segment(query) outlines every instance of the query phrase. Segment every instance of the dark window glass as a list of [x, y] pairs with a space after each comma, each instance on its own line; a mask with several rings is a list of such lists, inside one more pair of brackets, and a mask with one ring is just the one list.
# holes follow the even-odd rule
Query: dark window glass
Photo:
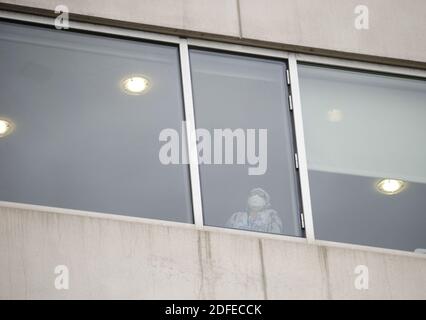
[[[15, 125], [14, 132], [0, 139], [0, 200], [7, 201], [102, 212], [185, 222], [192, 222], [188, 169], [186, 165], [163, 165], [159, 160], [160, 141], [159, 134], [165, 128], [172, 128], [179, 132], [183, 118], [183, 108], [180, 76], [178, 47], [161, 45], [20, 25], [0, 23], [0, 118], [8, 119]], [[125, 90], [123, 80], [135, 75], [147, 81], [147, 89], [137, 94]], [[141, 88], [142, 83], [132, 83], [129, 88], [136, 90]]]
[[[294, 155], [287, 87], [285, 77], [286, 63], [281, 61], [210, 52], [191, 50], [190, 54], [196, 122], [197, 130], [203, 130], [199, 136], [199, 156], [204, 218], [207, 225], [297, 236], [302, 235], [299, 217], [299, 205], [296, 173], [294, 163]], [[204, 142], [209, 132], [211, 139], [211, 164], [206, 164], [209, 160], [203, 152]], [[228, 138], [217, 139], [224, 136], [214, 132], [228, 129]], [[253, 149], [260, 160], [253, 159]], [[231, 131], [235, 138], [229, 138]], [[233, 145], [228, 144], [233, 140]]]
[[313, 212], [316, 237], [321, 239], [413, 251], [426, 248], [426, 154], [424, 144], [426, 137], [426, 82], [416, 79], [380, 74], [329, 68], [311, 65], [299, 65], [300, 84]]

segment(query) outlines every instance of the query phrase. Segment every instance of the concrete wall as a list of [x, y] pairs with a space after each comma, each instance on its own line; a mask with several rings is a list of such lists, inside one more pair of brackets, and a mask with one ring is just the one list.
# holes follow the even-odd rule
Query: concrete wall
[[[0, 299], [54, 298], [59, 299], [87, 298], [172, 299], [347, 299], [426, 299], [426, 257], [412, 254], [392, 252], [388, 250], [347, 248], [324, 245], [308, 245], [305, 240], [264, 236], [224, 230], [197, 230], [194, 226], [132, 218], [125, 222], [109, 216], [99, 217], [73, 212], [61, 213], [6, 207], [0, 208]], [[58, 265], [67, 265], [70, 273], [70, 290], [56, 290], [54, 286], [54, 268]], [[361, 291], [355, 288], [354, 283], [357, 276], [354, 271], [357, 265], [366, 265], [369, 269], [369, 289]]]
[[[86, 1], [82, 0], [7, 0], [0, 3], [1, 8], [51, 15], [58, 4], [64, 4], [69, 7], [72, 19], [125, 26], [131, 28], [150, 30], [234, 42], [240, 42], [262, 46], [280, 48], [303, 52], [313, 52], [324, 55], [362, 59], [368, 61], [383, 62], [407, 66], [426, 67], [426, 0], [320, 0], [262, 0], [123, 0], [119, 1], [103, 0]], [[366, 5], [369, 9], [369, 30], [357, 30], [354, 26], [356, 15], [353, 10], [359, 4]]]
[[[129, 219], [125, 221], [106, 216], [98, 217], [82, 214], [38, 211], [4, 207], [0, 207], [0, 299], [17, 298], [167, 298], [186, 299], [190, 298], [281, 299], [297, 298], [330, 299], [411, 298], [426, 299], [426, 257], [383, 250], [354, 248], [350, 246], [332, 246], [322, 243], [308, 245], [305, 240], [271, 236], [245, 235], [231, 231], [208, 228], [199, 231], [193, 226]], [[0, 2], [0, 9], [54, 16], [53, 10], [57, 4], [66, 4], [71, 12], [71, 19], [145, 30], [304, 52], [415, 67], [426, 69], [426, 1], [422, 0], [297, 0], [150, 0], [89, 0], [8, 0]], [[360, 3], [370, 8], [370, 30], [354, 29], [354, 7]], [[58, 291], [54, 286], [56, 265], [67, 265], [70, 271], [70, 289]], [[369, 269], [369, 290], [359, 291], [354, 286], [356, 265], [366, 265]]]

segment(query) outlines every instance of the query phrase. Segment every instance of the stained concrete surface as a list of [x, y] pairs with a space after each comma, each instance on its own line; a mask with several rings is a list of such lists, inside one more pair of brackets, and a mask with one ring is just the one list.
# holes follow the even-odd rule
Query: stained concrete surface
[[[263, 1], [253, 0], [127, 0], [120, 1], [102, 0], [87, 1], [78, 0], [66, 0], [59, 3], [68, 6], [70, 13], [92, 18], [98, 18], [157, 27], [163, 32], [174, 32], [185, 34], [185, 31], [196, 32], [198, 36], [215, 35], [217, 39], [226, 38], [242, 39], [260, 44], [263, 42], [305, 48], [301, 51], [320, 52], [324, 50], [330, 54], [336, 55], [355, 54], [364, 55], [367, 60], [370, 56], [385, 59], [397, 59], [402, 63], [406, 61], [414, 61], [424, 66], [426, 62], [426, 2], [422, 0], [365, 0], [361, 2], [357, 0], [267, 0]], [[2, 0], [0, 3], [24, 7], [30, 13], [32, 9], [49, 10], [52, 14], [59, 1], [52, 0]], [[369, 11], [369, 30], [361, 30], [355, 29], [355, 20], [357, 16], [354, 9], [359, 5], [366, 5]], [[381, 59], [372, 59], [379, 62]]]
[[[122, 217], [115, 219], [61, 213], [6, 207], [0, 207], [0, 299], [243, 299], [426, 299], [426, 257], [377, 249], [373, 250], [308, 244], [302, 239], [297, 239], [263, 236], [248, 233], [240, 234], [217, 229], [199, 230], [190, 225], [143, 220], [121, 221]], [[66, 265], [69, 270], [69, 290], [57, 290], [54, 285], [57, 275], [53, 272], [57, 265]], [[357, 290], [354, 284], [357, 276], [354, 269], [359, 265], [367, 265], [369, 274], [369, 290]]]

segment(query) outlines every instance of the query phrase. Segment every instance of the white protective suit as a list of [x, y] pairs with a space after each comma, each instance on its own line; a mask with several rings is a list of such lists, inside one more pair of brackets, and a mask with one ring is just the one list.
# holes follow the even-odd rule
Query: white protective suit
[[267, 192], [260, 188], [256, 188], [250, 191], [247, 206], [247, 212], [238, 212], [233, 214], [228, 220], [226, 224], [226, 227], [230, 228], [247, 230], [270, 233], [283, 233], [283, 225], [281, 220], [276, 211], [270, 208], [270, 197]]

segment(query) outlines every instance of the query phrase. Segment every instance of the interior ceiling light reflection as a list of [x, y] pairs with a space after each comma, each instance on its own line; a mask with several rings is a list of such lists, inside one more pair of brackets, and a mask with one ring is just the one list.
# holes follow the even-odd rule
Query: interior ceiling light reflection
[[381, 180], [377, 183], [377, 190], [382, 193], [386, 195], [394, 195], [399, 193], [405, 189], [406, 184], [405, 182], [401, 180], [393, 179], [386, 178]]
[[131, 76], [129, 77], [124, 79], [121, 84], [122, 88], [127, 94], [134, 95], [139, 95], [144, 93], [148, 90], [150, 86], [150, 82], [146, 77], [140, 76]]
[[0, 118], [0, 138], [2, 138], [10, 134], [11, 134], [15, 127], [12, 121], [8, 120], [9, 119]]

